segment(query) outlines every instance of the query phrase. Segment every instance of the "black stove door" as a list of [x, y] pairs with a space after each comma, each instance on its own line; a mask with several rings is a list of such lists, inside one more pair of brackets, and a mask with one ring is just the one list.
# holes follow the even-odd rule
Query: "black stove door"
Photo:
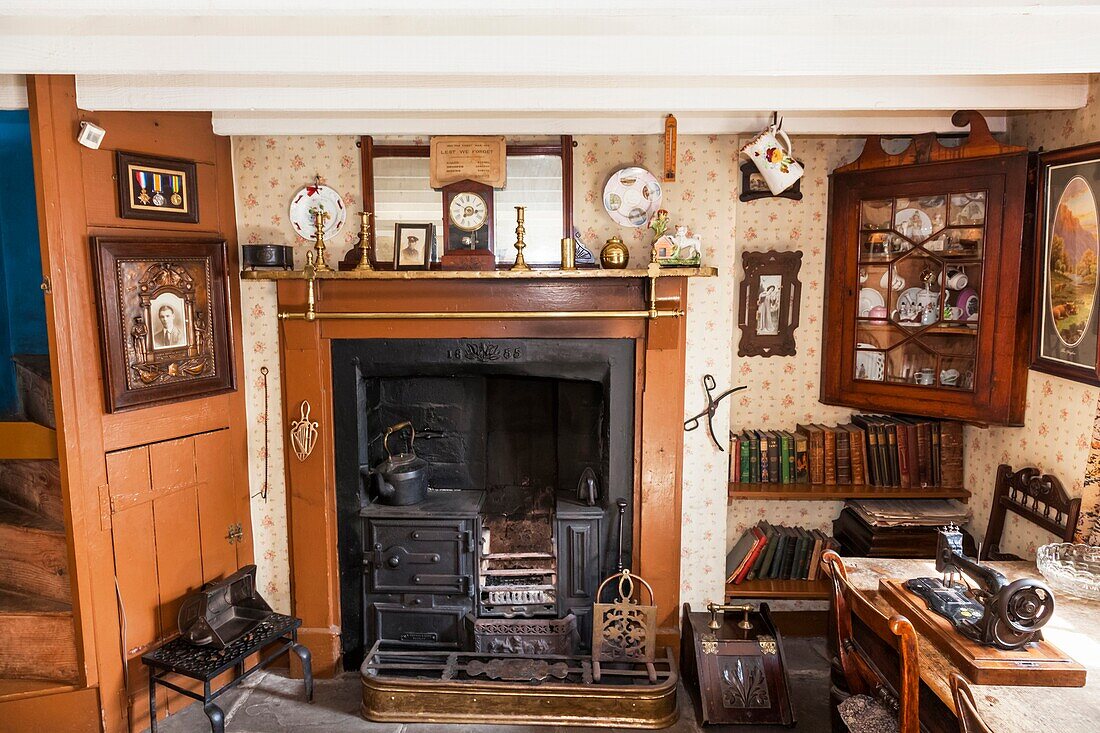
[[369, 591], [377, 593], [437, 593], [470, 595], [472, 591], [471, 575], [473, 566], [470, 520], [443, 520], [373, 519], [368, 523], [369, 529], [365, 556], [369, 565], [368, 578]]

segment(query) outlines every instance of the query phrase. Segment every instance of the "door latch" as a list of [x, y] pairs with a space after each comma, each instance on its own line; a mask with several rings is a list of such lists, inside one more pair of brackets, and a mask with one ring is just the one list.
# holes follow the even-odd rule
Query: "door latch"
[[228, 526], [228, 530], [225, 538], [230, 545], [233, 545], [239, 543], [243, 540], [243, 531], [241, 523], [237, 522]]
[[40, 289], [46, 294], [52, 294], [52, 284], [49, 276], [44, 276], [40, 285]]

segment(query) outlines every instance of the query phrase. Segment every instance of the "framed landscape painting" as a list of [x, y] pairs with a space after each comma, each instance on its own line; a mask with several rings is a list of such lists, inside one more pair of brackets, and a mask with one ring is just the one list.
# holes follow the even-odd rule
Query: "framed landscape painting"
[[1098, 221], [1100, 199], [1100, 143], [1042, 153], [1039, 157], [1039, 194], [1037, 212], [1037, 239], [1032, 368], [1079, 382], [1100, 386], [1098, 371], [1098, 339], [1100, 312], [1098, 308], [1097, 267], [1100, 256], [1100, 231]]

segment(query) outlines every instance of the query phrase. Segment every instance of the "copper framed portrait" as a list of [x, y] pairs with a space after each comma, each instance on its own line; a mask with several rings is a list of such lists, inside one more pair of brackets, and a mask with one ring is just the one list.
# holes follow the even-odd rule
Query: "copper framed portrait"
[[120, 218], [198, 223], [199, 219], [195, 162], [168, 158], [159, 158], [118, 151], [116, 158]]
[[225, 241], [218, 239], [92, 237], [92, 246], [95, 264], [107, 410], [113, 412], [207, 396], [235, 389], [232, 355], [232, 335], [227, 312], [228, 288]]
[[791, 356], [796, 354], [795, 331], [799, 324], [801, 286], [798, 276], [802, 261], [802, 251], [742, 252], [744, 277], [740, 285], [738, 309], [741, 334], [738, 349], [738, 356]]

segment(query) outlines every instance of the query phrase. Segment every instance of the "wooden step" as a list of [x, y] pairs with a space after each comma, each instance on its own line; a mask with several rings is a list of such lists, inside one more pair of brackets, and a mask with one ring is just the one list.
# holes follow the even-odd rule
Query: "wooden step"
[[19, 354], [13, 358], [16, 369], [17, 388], [24, 414], [28, 420], [56, 430], [56, 422], [49, 361], [48, 355]]
[[0, 569], [0, 588], [21, 593], [36, 595], [67, 603], [71, 601], [70, 581], [67, 566], [67, 549], [65, 531], [60, 522], [6, 501], [0, 501]]
[[64, 522], [61, 495], [61, 482], [58, 462], [54, 460], [11, 460], [0, 462], [0, 499], [36, 512], [60, 524]]
[[4, 641], [0, 646], [0, 678], [27, 680], [42, 680], [67, 683], [75, 682], [78, 677], [76, 646], [71, 612], [32, 613], [0, 612], [0, 636]]
[[75, 685], [46, 680], [14, 679], [0, 678], [0, 702], [52, 694], [69, 691], [75, 689]]
[[58, 458], [56, 430], [33, 422], [25, 421], [0, 421], [0, 460], [51, 460]]
[[71, 604], [53, 599], [4, 589], [0, 589], [0, 614], [66, 614], [71, 613]]

